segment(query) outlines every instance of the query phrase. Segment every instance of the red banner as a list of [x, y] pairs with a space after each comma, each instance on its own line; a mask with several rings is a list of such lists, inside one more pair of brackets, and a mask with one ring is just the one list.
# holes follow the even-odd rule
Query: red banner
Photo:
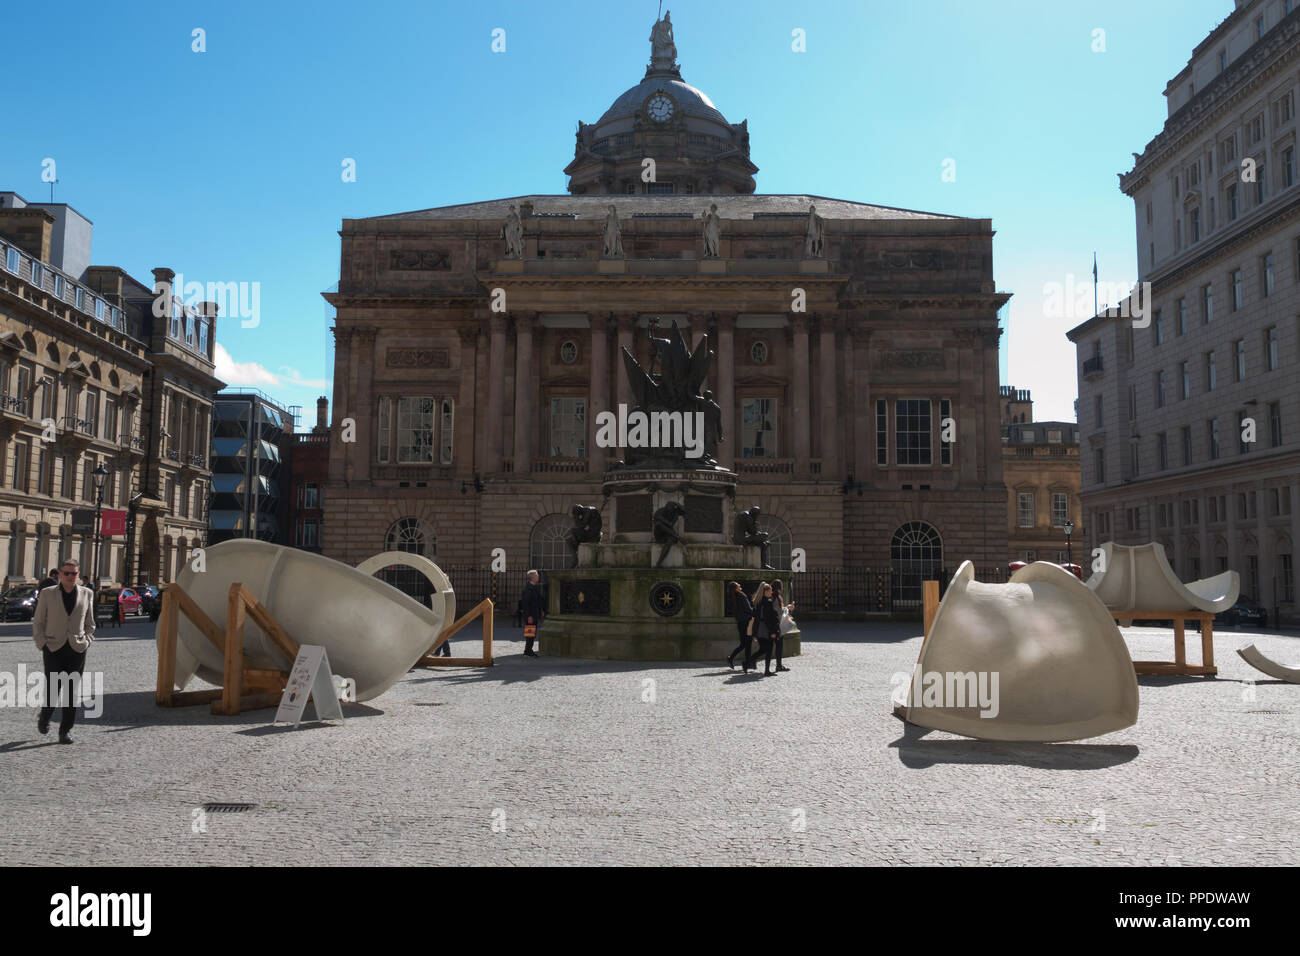
[[126, 522], [127, 512], [123, 510], [103, 509], [101, 513], [101, 534], [106, 537], [117, 535], [124, 536], [126, 532]]

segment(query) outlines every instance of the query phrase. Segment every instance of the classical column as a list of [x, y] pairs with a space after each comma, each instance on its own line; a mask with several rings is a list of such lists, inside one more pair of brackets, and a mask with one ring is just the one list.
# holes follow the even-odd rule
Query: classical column
[[738, 416], [735, 398], [735, 353], [734, 334], [736, 318], [736, 313], [722, 313], [717, 320], [717, 340], [715, 366], [717, 374], [717, 394], [715, 398], [721, 410], [723, 441], [719, 445], [717, 459], [723, 467], [734, 470], [739, 441]]
[[[357, 338], [357, 329], [350, 328], [343, 331], [346, 338], [345, 359], [346, 377], [345, 402], [339, 409], [340, 416], [356, 418], [355, 397], [357, 386], [359, 345]], [[344, 450], [343, 461], [343, 480], [350, 485], [355, 472], [355, 461], [358, 446], [357, 442], [347, 443], [340, 443]], [[364, 455], [373, 453], [372, 449], [362, 448]], [[336, 358], [336, 368], [345, 364]], [[159, 492], [163, 491], [160, 478]]]
[[836, 435], [839, 424], [838, 393], [838, 380], [835, 363], [836, 351], [835, 316], [828, 315], [819, 317], [819, 347], [818, 364], [820, 379], [820, 391], [821, 475], [836, 480], [840, 479], [839, 466], [839, 450]]
[[[484, 394], [485, 389], [490, 392], [489, 359], [488, 314], [484, 312], [476, 312], [475, 362], [472, 374], [476, 394]], [[470, 423], [473, 430], [473, 456], [474, 472], [479, 473], [486, 471], [487, 440], [486, 411], [486, 403], [476, 402], [474, 417]]]
[[970, 487], [977, 484], [978, 427], [976, 410], [981, 407], [981, 394], [982, 366], [977, 376], [975, 365], [980, 339], [979, 334], [967, 329], [960, 329], [955, 332], [957, 346], [958, 392], [953, 401], [953, 413], [956, 418], [956, 431], [957, 439], [955, 451], [960, 486]]
[[[1291, 517], [1290, 524], [1290, 546], [1287, 552], [1291, 557], [1291, 576], [1290, 589], [1293, 601], [1300, 596], [1300, 560], [1297, 560], [1297, 547], [1300, 542], [1300, 481], [1292, 480], [1288, 487], [1290, 497], [1289, 504]], [[1287, 587], [1283, 584], [1284, 593]]]
[[459, 365], [460, 377], [453, 422], [453, 460], [457, 474], [464, 476], [473, 475], [476, 462], [476, 375], [476, 351], [480, 329], [476, 326], [470, 325], [457, 328], [460, 346]]
[[[1199, 572], [1195, 577], [1200, 578], [1211, 576], [1211, 551], [1207, 523], [1208, 518], [1205, 497], [1198, 493], [1191, 498], [1197, 502], [1199, 545]], [[1236, 503], [1228, 495], [1228, 499], [1231, 507], [1229, 511], [1230, 531], [1231, 537], [1231, 517], [1235, 512]]]
[[590, 334], [590, 377], [587, 416], [587, 455], [590, 475], [603, 474], [608, 451], [596, 445], [597, 425], [597, 416], [602, 412], [609, 410], [608, 353], [608, 332], [609, 320], [606, 316], [594, 314], [589, 316]]
[[806, 314], [794, 314], [791, 319], [792, 341], [791, 359], [792, 405], [791, 423], [793, 431], [791, 446], [794, 458], [794, 473], [797, 478], [808, 478], [810, 474], [810, 419], [808, 321]]
[[1266, 518], [1268, 511], [1268, 489], [1257, 479], [1254, 486], [1257, 502], [1256, 535], [1259, 573], [1259, 593], [1255, 598], [1269, 611], [1270, 621], [1272, 620], [1272, 609], [1278, 602], [1275, 594], [1274, 567], [1274, 546], [1266, 524]]
[[533, 433], [535, 429], [534, 414], [534, 397], [531, 385], [533, 327], [535, 312], [515, 312], [514, 316], [516, 335], [513, 471], [515, 475], [527, 475], [530, 471], [530, 465]]
[[[870, 347], [871, 329], [859, 326], [847, 329], [853, 356], [853, 407], [858, 411], [853, 417], [853, 448], [852, 473], [855, 481], [864, 482], [871, 480], [875, 470], [875, 442], [876, 412], [870, 385]], [[861, 322], [861, 316], [854, 316], [856, 322]]]
[[1000, 407], [998, 393], [999, 387], [998, 342], [1003, 330], [995, 327], [985, 330], [983, 337], [984, 390], [981, 394], [980, 413], [983, 417], [983, 446], [980, 450], [984, 459], [985, 484], [1001, 487], [1003, 483], [1003, 474], [1000, 431], [1000, 415], [996, 412]]
[[631, 408], [633, 401], [631, 386], [627, 376], [621, 350], [625, 348], [634, 355], [633, 336], [636, 313], [622, 312], [616, 314], [617, 334], [617, 345], [615, 363], [618, 402]]
[[503, 400], [504, 386], [506, 317], [500, 313], [493, 313], [489, 318], [490, 333], [489, 366], [487, 389], [488, 398], [487, 405], [485, 446], [483, 459], [485, 471], [490, 474], [498, 473], [502, 470], [503, 447]]
[[1174, 554], [1172, 560], [1172, 566], [1176, 574], [1183, 580], [1187, 580], [1187, 572], [1182, 527], [1182, 522], [1180, 502], [1176, 494], [1172, 506], [1174, 517], [1173, 528]]
[[[372, 464], [375, 460], [375, 444], [373, 431], [375, 344], [378, 330], [372, 326], [356, 329], [354, 345], [354, 356], [356, 360], [357, 372], [352, 398], [356, 421], [356, 453], [354, 459], [354, 479], [363, 481], [370, 480]], [[363, 366], [367, 374], [362, 373]]]

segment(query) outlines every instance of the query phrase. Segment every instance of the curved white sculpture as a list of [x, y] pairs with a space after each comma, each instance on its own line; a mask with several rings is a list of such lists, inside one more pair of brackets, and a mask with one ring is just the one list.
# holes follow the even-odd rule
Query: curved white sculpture
[[[205, 571], [195, 572], [188, 563], [176, 580], [210, 618], [224, 629], [230, 584], [241, 581], [296, 642], [325, 646], [333, 673], [355, 680], [357, 701], [369, 700], [384, 692], [413, 666], [441, 633], [446, 618], [380, 580], [340, 562], [312, 553], [251, 539], [232, 539], [204, 549]], [[194, 675], [219, 686], [223, 681], [224, 655], [185, 616], [180, 614], [176, 655], [176, 686], [182, 690]], [[244, 638], [246, 668], [289, 670], [291, 663], [250, 617], [246, 620]], [[385, 566], [396, 562], [381, 554]]]
[[1262, 654], [1254, 645], [1250, 644], [1240, 649], [1236, 652], [1251, 666], [1267, 675], [1286, 682], [1300, 684], [1300, 668], [1290, 667], [1281, 664]]
[[972, 563], [966, 560], [953, 576], [921, 648], [901, 716], [913, 724], [981, 739], [1049, 742], [1088, 738], [1133, 726], [1138, 716], [1138, 689], [1133, 664], [1120, 632], [1107, 610], [1075, 575], [1048, 562], [1036, 562], [1016, 572], [1005, 585], [976, 583]]
[[456, 622], [456, 607], [454, 591], [449, 580], [436, 564], [421, 555], [407, 552], [387, 551], [370, 557], [359, 564], [356, 570], [373, 577], [376, 572], [392, 566], [404, 566], [415, 570], [422, 574], [433, 586], [431, 597], [431, 609], [446, 623]]
[[1218, 613], [1232, 607], [1239, 595], [1239, 577], [1235, 570], [1185, 584], [1181, 582], [1168, 563], [1163, 546], [1156, 542], [1138, 546], [1126, 546], [1107, 541], [1102, 547], [1105, 571], [1093, 573], [1086, 583], [1107, 608], [1114, 610], [1195, 610]]

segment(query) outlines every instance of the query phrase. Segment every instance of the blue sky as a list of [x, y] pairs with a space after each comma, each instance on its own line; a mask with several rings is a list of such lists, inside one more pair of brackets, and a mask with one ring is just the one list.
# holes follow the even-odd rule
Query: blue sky
[[[225, 375], [303, 408], [309, 426], [317, 394], [330, 394], [332, 351], [327, 305], [318, 294], [338, 281], [340, 220], [527, 193], [563, 193], [577, 120], [592, 122], [644, 73], [658, 0], [535, 2], [132, 2], [51, 2], [8, 5], [4, 75], [9, 107], [0, 140], [0, 187], [45, 202], [42, 160], [56, 159], [56, 195], [95, 222], [94, 263], [118, 265], [147, 283], [153, 266], [166, 265], [200, 282], [260, 282], [261, 322], [253, 329], [228, 320], [217, 331]], [[1092, 253], [1097, 251], [1103, 282], [1136, 279], [1133, 206], [1116, 183], [1167, 116], [1162, 90], [1207, 32], [1232, 11], [1232, 0], [1159, 1], [936, 0], [932, 2], [668, 0], [684, 80], [704, 91], [732, 123], [748, 118], [759, 192], [796, 192], [993, 219], [996, 286], [1013, 294], [1003, 339], [1002, 382], [1033, 390], [1036, 418], [1072, 418], [1077, 383], [1073, 349], [1062, 333], [1087, 316], [1045, 317], [1044, 283], [1091, 282]], [[492, 53], [492, 30], [505, 29], [506, 52]], [[343, 159], [356, 160], [356, 182], [342, 182]], [[790, 49], [795, 28], [806, 31], [806, 53]], [[206, 53], [192, 52], [195, 28], [205, 30]], [[956, 182], [943, 182], [943, 162], [955, 159]], [[1104, 30], [1105, 52], [1093, 52], [1096, 29]]]

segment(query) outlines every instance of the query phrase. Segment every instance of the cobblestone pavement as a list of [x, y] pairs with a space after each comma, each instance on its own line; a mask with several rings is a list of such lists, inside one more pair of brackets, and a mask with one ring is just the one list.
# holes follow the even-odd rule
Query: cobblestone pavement
[[[633, 664], [522, 657], [518, 630], [500, 625], [493, 668], [414, 671], [375, 702], [345, 706], [346, 724], [271, 728], [271, 709], [223, 719], [200, 707], [161, 711], [153, 706], [155, 651], [150, 624], [100, 632], [87, 666], [104, 670], [104, 715], [78, 721], [73, 748], [37, 735], [31, 708], [0, 707], [0, 863], [161, 864], [750, 864], [1295, 864], [1300, 861], [1300, 689], [1251, 670], [1233, 651], [1251, 640], [1276, 659], [1300, 664], [1300, 637], [1216, 631], [1217, 679], [1142, 677], [1138, 725], [1091, 741], [1057, 745], [994, 744], [906, 727], [890, 713], [891, 674], [910, 671], [920, 647], [919, 624], [804, 623], [804, 652], [780, 677], [758, 678], [710, 665]], [[0, 673], [39, 665], [28, 625], [0, 625]], [[1172, 658], [1172, 632], [1156, 628], [1125, 629], [1134, 657]], [[205, 802], [256, 802], [248, 814], [207, 814], [205, 832], [195, 832], [194, 810]], [[1189, 634], [1189, 658], [1199, 661], [1199, 639]]]

